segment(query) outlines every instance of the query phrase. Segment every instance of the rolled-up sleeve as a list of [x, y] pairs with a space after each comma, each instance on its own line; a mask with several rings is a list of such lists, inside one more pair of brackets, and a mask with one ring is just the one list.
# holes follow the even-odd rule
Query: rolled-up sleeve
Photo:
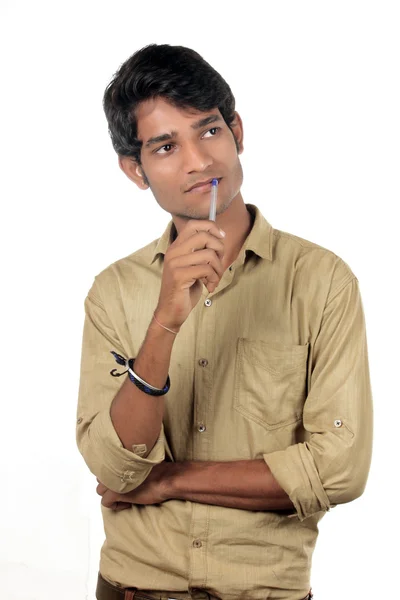
[[144, 452], [140, 444], [132, 447], [132, 452], [124, 447], [115, 430], [110, 415], [111, 404], [127, 375], [115, 378], [109, 373], [114, 367], [120, 372], [125, 369], [116, 363], [111, 350], [128, 357], [105, 310], [95, 280], [84, 302], [85, 316], [83, 331], [79, 389], [78, 398], [76, 439], [79, 450], [92, 473], [107, 487], [115, 492], [126, 493], [136, 488], [146, 479], [154, 465], [162, 462], [165, 458], [164, 429], [162, 424], [157, 442], [146, 457], [141, 456]]
[[301, 521], [320, 511], [326, 511], [339, 504], [349, 502], [359, 497], [364, 492], [369, 472], [372, 454], [373, 413], [364, 312], [357, 278], [353, 275], [329, 292], [320, 325], [310, 357], [312, 362], [310, 384], [303, 412], [303, 426], [311, 434], [308, 441], [290, 446], [285, 449], [262, 455], [274, 477], [289, 496], [295, 508], [290, 517], [298, 517]]

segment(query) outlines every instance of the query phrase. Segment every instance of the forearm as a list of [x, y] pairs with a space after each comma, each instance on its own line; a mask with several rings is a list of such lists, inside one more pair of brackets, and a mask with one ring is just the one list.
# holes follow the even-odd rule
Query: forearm
[[[146, 444], [147, 450], [145, 457], [151, 451], [159, 435], [164, 413], [164, 396], [152, 396], [143, 392], [126, 376], [126, 379], [112, 402], [110, 414], [114, 427], [122, 443], [126, 449], [131, 450], [133, 445]], [[168, 376], [171, 354], [175, 336], [161, 327], [153, 320], [150, 324], [145, 339], [135, 360], [134, 369], [135, 373], [148, 383], [158, 388], [163, 388]]]
[[226, 462], [203, 462], [197, 461], [174, 463], [169, 466], [171, 470], [168, 487], [168, 498], [173, 498], [234, 508], [250, 510], [276, 510], [293, 509], [294, 507], [289, 497], [274, 478], [268, 466], [263, 459]]

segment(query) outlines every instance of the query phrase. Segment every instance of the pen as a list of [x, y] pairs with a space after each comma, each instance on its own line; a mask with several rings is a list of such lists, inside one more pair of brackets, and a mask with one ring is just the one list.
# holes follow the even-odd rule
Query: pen
[[217, 196], [218, 180], [216, 179], [212, 179], [211, 198], [209, 216], [209, 220], [216, 221], [216, 208]]

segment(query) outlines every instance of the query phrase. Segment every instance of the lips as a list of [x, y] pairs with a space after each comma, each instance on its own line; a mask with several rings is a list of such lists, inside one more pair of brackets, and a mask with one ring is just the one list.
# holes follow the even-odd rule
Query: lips
[[199, 182], [191, 187], [187, 190], [185, 191], [189, 192], [193, 189], [197, 187], [200, 187], [211, 183], [213, 179], [217, 179], [218, 181], [219, 182], [222, 178], [211, 177], [210, 179]]

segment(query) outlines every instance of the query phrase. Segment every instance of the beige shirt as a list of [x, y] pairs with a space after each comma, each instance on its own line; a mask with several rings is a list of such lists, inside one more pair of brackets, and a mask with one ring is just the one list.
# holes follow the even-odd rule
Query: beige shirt
[[318, 533], [318, 522], [331, 507], [354, 500], [364, 492], [370, 466], [372, 446], [372, 404], [364, 313], [357, 279], [347, 264], [331, 251], [299, 237], [273, 228], [255, 205], [246, 205], [256, 220], [235, 262], [226, 270], [217, 289], [211, 295], [205, 287], [201, 299], [182, 326], [173, 346], [170, 368], [171, 389], [166, 396], [165, 417], [159, 439], [147, 458], [141, 457], [140, 446], [125, 450], [110, 420], [110, 405], [125, 377], [113, 378], [109, 370], [120, 369], [109, 351], [113, 350], [128, 358], [137, 356], [159, 298], [164, 255], [176, 232], [172, 219], [161, 238], [109, 266], [96, 276], [86, 299], [77, 423], [77, 445], [91, 471], [110, 489], [125, 494], [140, 485], [155, 464], [164, 460], [229, 461], [263, 458], [296, 507], [293, 511], [250, 511], [172, 499], [159, 505], [133, 505], [132, 509], [115, 512], [102, 506], [106, 540], [101, 551], [100, 572], [110, 583], [152, 590], [186, 591], [191, 588], [202, 588], [223, 599], [299, 600], [309, 592], [311, 560]]

